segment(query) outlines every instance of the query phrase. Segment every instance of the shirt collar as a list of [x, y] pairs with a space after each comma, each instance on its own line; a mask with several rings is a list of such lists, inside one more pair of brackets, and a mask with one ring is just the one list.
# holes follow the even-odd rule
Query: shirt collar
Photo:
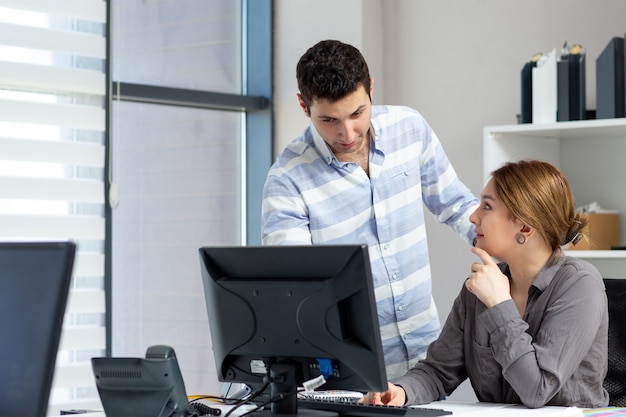
[[[551, 257], [548, 260], [542, 269], [532, 283], [530, 287], [534, 287], [540, 291], [543, 292], [548, 286], [564, 262], [566, 257], [562, 251], [555, 251]], [[509, 265], [505, 263], [502, 272], [511, 280], [511, 275]]]
[[533, 282], [532, 285], [536, 287], [539, 291], [544, 291], [548, 286], [564, 262], [566, 257], [562, 251], [558, 250], [552, 253], [553, 254], [548, 260]]
[[[313, 123], [311, 121], [310, 127], [313, 138], [314, 146], [318, 149], [321, 156], [329, 166], [333, 161], [339, 162], [328, 145], [324, 140], [316, 129]], [[371, 122], [370, 124], [369, 132], [374, 143], [376, 143], [376, 133], [374, 128]]]
[[327, 144], [321, 136], [317, 131], [313, 123], [311, 121], [310, 125], [311, 133], [312, 131], [313, 141], [315, 146], [326, 163], [329, 165], [336, 159], [330, 148], [329, 148]]

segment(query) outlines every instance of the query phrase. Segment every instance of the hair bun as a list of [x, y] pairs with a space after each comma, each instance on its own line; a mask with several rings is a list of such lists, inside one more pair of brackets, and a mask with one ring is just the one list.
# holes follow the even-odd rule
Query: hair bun
[[573, 245], [575, 245], [579, 242], [582, 237], [580, 231], [582, 227], [582, 223], [577, 220], [573, 220], [573, 224], [566, 235], [564, 240], [561, 245], [564, 245], [570, 243]]

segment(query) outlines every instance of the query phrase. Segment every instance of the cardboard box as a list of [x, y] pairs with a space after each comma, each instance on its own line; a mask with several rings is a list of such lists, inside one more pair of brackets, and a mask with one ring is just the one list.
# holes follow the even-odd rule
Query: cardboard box
[[575, 245], [568, 244], [563, 248], [566, 250], [610, 250], [612, 246], [617, 246], [619, 238], [619, 217], [618, 213], [588, 213], [589, 223], [583, 230], [584, 237]]

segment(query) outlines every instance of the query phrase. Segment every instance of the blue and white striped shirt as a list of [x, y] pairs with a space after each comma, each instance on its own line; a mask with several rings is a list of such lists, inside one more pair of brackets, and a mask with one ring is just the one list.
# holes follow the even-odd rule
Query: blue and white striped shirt
[[338, 161], [312, 124], [295, 140], [285, 148], [268, 173], [264, 189], [262, 215], [263, 245], [342, 244], [367, 244], [371, 261], [379, 321], [388, 378], [402, 375], [424, 356], [428, 345], [439, 335], [440, 325], [432, 294], [431, 275], [424, 218], [424, 205], [435, 215], [439, 222], [449, 224], [468, 244], [474, 237], [473, 227], [468, 218], [479, 202], [458, 178], [434, 132], [418, 112], [408, 107], [388, 106], [372, 106], [369, 176], [355, 163]]

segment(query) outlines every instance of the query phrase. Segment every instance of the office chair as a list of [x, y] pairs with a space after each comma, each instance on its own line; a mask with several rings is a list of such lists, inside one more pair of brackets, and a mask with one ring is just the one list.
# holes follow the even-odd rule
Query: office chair
[[609, 405], [613, 406], [626, 407], [626, 320], [623, 318], [626, 317], [626, 279], [617, 279], [605, 278], [604, 280], [608, 302], [609, 317], [608, 352], [608, 372], [603, 385], [609, 394]]

